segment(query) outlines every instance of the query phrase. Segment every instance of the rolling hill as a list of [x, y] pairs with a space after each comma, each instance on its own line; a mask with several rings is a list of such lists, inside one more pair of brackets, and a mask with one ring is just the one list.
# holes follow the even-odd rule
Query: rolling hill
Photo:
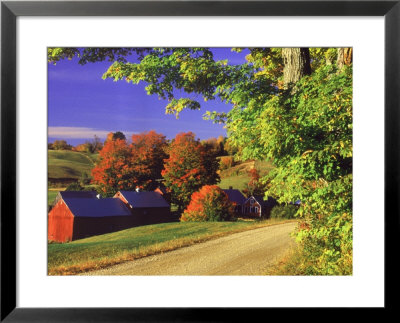
[[242, 191], [250, 180], [249, 169], [256, 168], [261, 176], [265, 175], [274, 167], [271, 162], [257, 161], [249, 161], [245, 162], [239, 163], [238, 164], [230, 168], [220, 172], [220, 176], [221, 180], [218, 185], [223, 189], [228, 189], [231, 185], [234, 189], [238, 189]]
[[48, 179], [49, 183], [54, 184], [67, 184], [77, 180], [81, 177], [83, 173], [87, 173], [90, 177], [91, 170], [94, 166], [97, 156], [97, 154], [90, 154], [65, 150], [48, 150]]
[[80, 179], [85, 172], [89, 176], [96, 160], [99, 154], [91, 154], [66, 150], [48, 150], [48, 181], [49, 185], [48, 194], [48, 206], [51, 206], [58, 192], [64, 190], [70, 183], [75, 182]]

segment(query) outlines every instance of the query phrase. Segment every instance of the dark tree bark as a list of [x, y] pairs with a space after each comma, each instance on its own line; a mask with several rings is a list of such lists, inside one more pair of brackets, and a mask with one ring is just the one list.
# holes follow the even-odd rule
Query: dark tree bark
[[352, 48], [338, 48], [337, 65], [339, 69], [342, 69], [345, 65], [349, 66], [352, 62], [352, 58], [353, 50]]
[[302, 78], [303, 76], [311, 74], [310, 57], [309, 48], [282, 48], [282, 54], [284, 66], [283, 74], [284, 82], [284, 87], [289, 88]]

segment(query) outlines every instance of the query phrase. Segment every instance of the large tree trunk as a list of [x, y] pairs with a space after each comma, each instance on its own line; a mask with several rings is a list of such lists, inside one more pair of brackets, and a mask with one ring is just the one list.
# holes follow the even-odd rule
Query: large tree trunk
[[309, 48], [282, 48], [282, 54], [284, 66], [283, 74], [284, 82], [284, 87], [287, 89], [293, 85], [304, 76], [311, 74], [310, 57]]
[[338, 48], [337, 65], [339, 69], [342, 69], [345, 65], [349, 66], [352, 62], [352, 58], [353, 50], [352, 48]]

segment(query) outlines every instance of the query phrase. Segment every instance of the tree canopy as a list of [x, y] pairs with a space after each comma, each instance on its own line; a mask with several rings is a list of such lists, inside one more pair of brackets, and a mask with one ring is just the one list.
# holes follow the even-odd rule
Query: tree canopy
[[217, 172], [219, 164], [213, 153], [205, 149], [203, 145], [195, 137], [193, 133], [189, 132], [187, 133], [181, 133], [177, 134], [174, 140], [170, 144], [168, 148], [169, 157], [165, 160], [164, 169], [162, 172], [165, 186], [171, 191], [172, 195], [171, 201], [176, 204], [182, 209], [189, 204], [191, 195], [205, 185], [209, 185], [217, 183], [219, 179]]
[[98, 161], [92, 171], [93, 178], [93, 182], [98, 185], [102, 193], [106, 195], [113, 195], [119, 190], [133, 190], [137, 188], [146, 189], [154, 189], [157, 185], [157, 179], [161, 179], [161, 171], [163, 168], [163, 162], [167, 155], [165, 151], [167, 143], [164, 136], [153, 131], [132, 135], [132, 143], [128, 144], [122, 132], [110, 133], [103, 147], [100, 151]]
[[222, 189], [215, 185], [205, 185], [198, 191], [193, 193], [189, 204], [181, 216], [181, 221], [185, 222], [192, 221], [224, 221], [234, 219], [234, 205], [229, 199], [226, 193]]

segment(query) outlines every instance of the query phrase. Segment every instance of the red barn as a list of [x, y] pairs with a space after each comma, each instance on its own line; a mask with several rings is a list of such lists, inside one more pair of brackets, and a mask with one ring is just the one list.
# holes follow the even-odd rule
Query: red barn
[[48, 215], [48, 241], [65, 242], [101, 234], [122, 230], [134, 226], [134, 220], [130, 211], [119, 199], [107, 198], [101, 199], [94, 197], [89, 197], [82, 192], [69, 192], [68, 194], [60, 194], [57, 202]]
[[135, 219], [139, 225], [143, 225], [169, 222], [173, 221], [170, 210], [170, 205], [163, 197], [160, 193], [153, 191], [118, 191], [114, 196], [114, 198], [117, 198], [124, 202], [125, 204], [130, 210]]

